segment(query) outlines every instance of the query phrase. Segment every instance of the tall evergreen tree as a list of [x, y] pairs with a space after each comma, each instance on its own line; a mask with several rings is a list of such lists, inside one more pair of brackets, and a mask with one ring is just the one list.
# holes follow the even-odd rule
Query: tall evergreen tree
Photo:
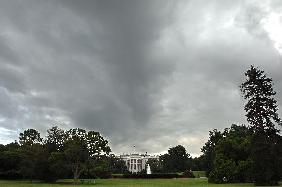
[[252, 157], [254, 165], [254, 177], [255, 185], [274, 185], [278, 184], [279, 176], [279, 166], [276, 162], [278, 159], [278, 155], [276, 155], [278, 147], [277, 145], [278, 138], [278, 134], [279, 130], [274, 126], [277, 124], [281, 125], [281, 121], [277, 113], [278, 109], [277, 102], [274, 98], [276, 93], [273, 89], [272, 79], [267, 77], [263, 71], [253, 66], [251, 66], [249, 70], [245, 73], [246, 78], [245, 82], [241, 84], [240, 88], [243, 95], [247, 102], [245, 106], [246, 116], [249, 123], [254, 133], [252, 140]]

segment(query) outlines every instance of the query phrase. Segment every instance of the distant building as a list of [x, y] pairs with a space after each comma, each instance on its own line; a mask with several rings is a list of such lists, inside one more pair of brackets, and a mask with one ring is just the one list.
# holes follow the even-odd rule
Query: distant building
[[126, 154], [120, 155], [120, 158], [125, 161], [127, 169], [132, 173], [136, 173], [146, 169], [146, 162], [150, 159], [159, 159], [159, 156], [153, 156], [146, 154], [148, 153], [144, 154], [133, 153], [131, 154]]

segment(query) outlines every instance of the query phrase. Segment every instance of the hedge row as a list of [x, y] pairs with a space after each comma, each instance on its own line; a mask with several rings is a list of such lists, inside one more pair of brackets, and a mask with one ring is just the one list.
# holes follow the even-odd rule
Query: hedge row
[[14, 179], [12, 180], [17, 179], [22, 179], [23, 177], [18, 171], [14, 170], [7, 170], [9, 171], [0, 172], [0, 179], [10, 179], [8, 180]]
[[149, 179], [154, 178], [166, 179], [175, 178], [179, 178], [182, 176], [175, 173], [155, 173], [153, 174], [148, 174], [150, 175], [146, 174], [125, 174], [124, 173], [123, 178], [127, 178], [142, 179], [151, 178]]
[[[188, 170], [187, 170], [181, 174], [175, 173], [158, 173], [148, 174], [140, 173], [134, 174], [135, 173], [122, 174], [124, 175], [118, 177], [122, 178], [129, 178], [142, 179], [151, 178], [149, 179], [156, 178], [163, 179], [180, 178], [193, 178], [195, 177], [192, 171]], [[115, 178], [118, 176], [112, 176]]]

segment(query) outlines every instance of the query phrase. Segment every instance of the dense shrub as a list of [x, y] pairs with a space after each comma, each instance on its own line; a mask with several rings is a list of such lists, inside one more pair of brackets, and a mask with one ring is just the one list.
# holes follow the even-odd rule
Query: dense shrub
[[103, 170], [96, 170], [95, 173], [95, 178], [106, 179], [113, 177], [112, 176], [112, 175], [109, 171]]
[[12, 170], [7, 170], [9, 171], [0, 172], [0, 179], [9, 179], [7, 180], [21, 179], [22, 177], [22, 175], [18, 172], [20, 171]]
[[125, 174], [124, 173], [123, 178], [133, 178], [137, 179], [156, 178], [164, 179], [177, 178], [181, 177], [182, 176], [176, 173], [155, 173], [153, 174], [148, 174], [150, 175], [146, 174]]
[[112, 174], [112, 176], [110, 177], [115, 178], [123, 178], [123, 175], [125, 174]]
[[187, 170], [183, 172], [183, 177], [188, 178], [195, 178], [195, 176], [191, 170]]
[[209, 182], [216, 183], [224, 183], [237, 182], [235, 177], [237, 172], [236, 169], [236, 163], [231, 159], [226, 158], [224, 155], [220, 154], [216, 156], [214, 163], [214, 167], [209, 176]]

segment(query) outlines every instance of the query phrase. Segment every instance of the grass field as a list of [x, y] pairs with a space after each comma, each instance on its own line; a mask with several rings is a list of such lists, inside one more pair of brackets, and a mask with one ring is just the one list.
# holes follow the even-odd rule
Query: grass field
[[[95, 184], [85, 184], [75, 185], [81, 187], [81, 186], [110, 187], [166, 187], [207, 187], [215, 187], [219, 186], [220, 187], [236, 187], [240, 186], [245, 187], [252, 187], [255, 185], [251, 184], [220, 184], [222, 185], [214, 184], [209, 184], [207, 183], [207, 179], [198, 178], [194, 179], [185, 179], [181, 178], [183, 179], [152, 179], [148, 180], [144, 179], [101, 179], [95, 180]], [[62, 181], [55, 184], [51, 184], [41, 183], [37, 182], [31, 183], [27, 181], [8, 181], [0, 180], [0, 187], [66, 187], [73, 186], [73, 184], [69, 181]], [[279, 185], [282, 186], [282, 184]]]

